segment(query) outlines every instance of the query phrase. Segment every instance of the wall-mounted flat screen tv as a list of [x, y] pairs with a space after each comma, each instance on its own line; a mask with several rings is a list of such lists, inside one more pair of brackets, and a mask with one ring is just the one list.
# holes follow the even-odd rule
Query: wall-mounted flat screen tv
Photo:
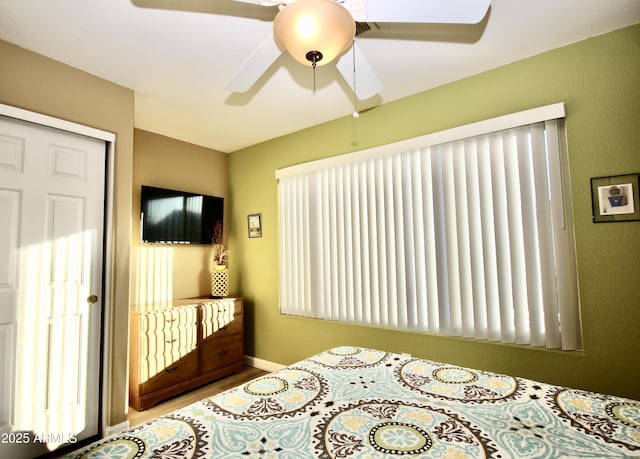
[[216, 224], [221, 229], [223, 224], [224, 201], [222, 197], [211, 196], [143, 185], [141, 189], [141, 241], [148, 243], [184, 244], [211, 244]]

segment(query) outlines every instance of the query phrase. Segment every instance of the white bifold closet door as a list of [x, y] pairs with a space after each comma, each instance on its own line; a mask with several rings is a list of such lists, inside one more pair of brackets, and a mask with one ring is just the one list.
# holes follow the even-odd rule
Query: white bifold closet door
[[6, 117], [0, 117], [0, 264], [0, 433], [5, 440], [0, 445], [0, 457], [32, 457], [97, 434], [99, 421], [100, 330], [102, 302], [103, 231], [106, 147], [102, 141]]

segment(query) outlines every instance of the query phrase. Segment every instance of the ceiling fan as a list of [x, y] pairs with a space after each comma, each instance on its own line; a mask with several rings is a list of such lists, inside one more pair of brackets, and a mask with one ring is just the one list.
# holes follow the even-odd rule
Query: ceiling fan
[[[491, 0], [235, 0], [234, 1], [268, 7], [278, 7], [274, 20], [273, 30], [243, 63], [225, 84], [225, 89], [234, 92], [247, 92], [260, 77], [283, 52], [287, 52], [302, 64], [314, 67], [327, 64], [335, 60], [337, 69], [360, 100], [366, 100], [382, 91], [382, 84], [356, 43], [356, 23], [440, 23], [473, 24], [480, 22], [486, 14]], [[354, 76], [357, 69], [357, 84]]]

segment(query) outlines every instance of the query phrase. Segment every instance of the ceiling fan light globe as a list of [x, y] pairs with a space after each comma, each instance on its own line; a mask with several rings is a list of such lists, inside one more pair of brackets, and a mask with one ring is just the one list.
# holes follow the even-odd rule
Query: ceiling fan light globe
[[281, 9], [274, 21], [273, 28], [273, 35], [278, 46], [287, 52], [295, 59], [305, 65], [309, 66], [313, 65], [306, 57], [310, 51], [319, 51], [323, 56], [322, 60], [317, 62], [318, 66], [327, 64], [336, 58], [352, 44], [355, 33], [355, 22], [350, 12], [340, 5], [332, 0], [296, 0]]
[[311, 15], [301, 15], [295, 23], [296, 29], [295, 31], [300, 39], [305, 40], [312, 40], [316, 38], [319, 33], [318, 30], [318, 25], [315, 20]]

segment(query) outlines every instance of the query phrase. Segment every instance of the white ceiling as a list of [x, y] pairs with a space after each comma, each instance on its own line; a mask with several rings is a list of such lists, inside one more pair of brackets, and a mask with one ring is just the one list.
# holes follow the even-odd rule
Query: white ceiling
[[[352, 113], [354, 105], [353, 93], [332, 64], [317, 68], [315, 94], [312, 71], [283, 54], [249, 92], [241, 94], [228, 93], [222, 86], [271, 30], [273, 9], [227, 0], [0, 0], [0, 38], [134, 90], [136, 127], [225, 152], [229, 152]], [[368, 108], [413, 94], [554, 48], [640, 22], [640, 0], [493, 0], [488, 14], [479, 25], [381, 24], [379, 30], [368, 31], [358, 39], [360, 48], [384, 85], [383, 93], [366, 101], [356, 101], [358, 109]]]

